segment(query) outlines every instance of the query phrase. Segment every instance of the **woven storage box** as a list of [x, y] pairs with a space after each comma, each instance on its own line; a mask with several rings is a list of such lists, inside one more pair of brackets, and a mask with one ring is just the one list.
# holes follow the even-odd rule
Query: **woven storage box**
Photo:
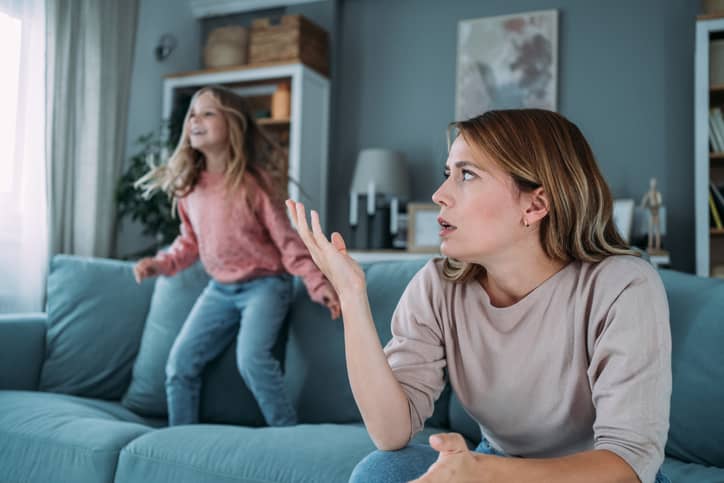
[[326, 31], [300, 15], [288, 15], [276, 20], [268, 18], [258, 19], [252, 22], [249, 49], [249, 60], [250, 64], [284, 61], [299, 61], [313, 68], [324, 75], [328, 75], [329, 71], [328, 58], [328, 43]]

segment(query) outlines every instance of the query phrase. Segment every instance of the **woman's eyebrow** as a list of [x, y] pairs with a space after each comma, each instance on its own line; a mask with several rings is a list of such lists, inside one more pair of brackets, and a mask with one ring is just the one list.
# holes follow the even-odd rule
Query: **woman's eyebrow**
[[462, 169], [460, 168], [471, 167], [478, 169], [480, 169], [478, 165], [470, 161], [462, 160], [454, 163], [455, 168]]
[[[459, 169], [467, 167], [471, 167], [477, 169], [482, 169], [476, 164], [470, 161], [461, 160], [454, 163], [454, 168]], [[450, 166], [446, 164], [445, 167], [446, 170], [451, 170]]]

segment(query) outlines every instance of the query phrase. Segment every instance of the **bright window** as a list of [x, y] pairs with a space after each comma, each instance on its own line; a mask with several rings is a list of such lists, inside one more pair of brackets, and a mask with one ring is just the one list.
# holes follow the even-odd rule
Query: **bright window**
[[2, 111], [0, 115], [0, 193], [12, 191], [17, 172], [16, 165], [16, 126], [17, 118], [20, 59], [21, 23], [19, 19], [0, 13], [0, 66], [3, 66], [3, 71], [0, 77], [0, 104]]

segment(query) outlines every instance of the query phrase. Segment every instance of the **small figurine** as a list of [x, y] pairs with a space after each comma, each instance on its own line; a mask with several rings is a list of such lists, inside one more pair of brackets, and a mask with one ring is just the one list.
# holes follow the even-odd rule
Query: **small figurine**
[[656, 178], [651, 178], [649, 190], [642, 199], [641, 204], [642, 208], [648, 208], [650, 215], [648, 231], [648, 235], [647, 252], [651, 254], [660, 254], [665, 253], [661, 248], [660, 222], [659, 213], [663, 202], [661, 193], [656, 190]]

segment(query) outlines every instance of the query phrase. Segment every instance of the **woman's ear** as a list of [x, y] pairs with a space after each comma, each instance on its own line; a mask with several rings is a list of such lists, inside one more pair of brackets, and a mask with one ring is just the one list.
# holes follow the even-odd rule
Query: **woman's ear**
[[528, 224], [535, 223], [543, 219], [549, 213], [549, 200], [546, 192], [543, 187], [539, 187], [528, 194], [528, 205], [525, 211], [525, 220]]

